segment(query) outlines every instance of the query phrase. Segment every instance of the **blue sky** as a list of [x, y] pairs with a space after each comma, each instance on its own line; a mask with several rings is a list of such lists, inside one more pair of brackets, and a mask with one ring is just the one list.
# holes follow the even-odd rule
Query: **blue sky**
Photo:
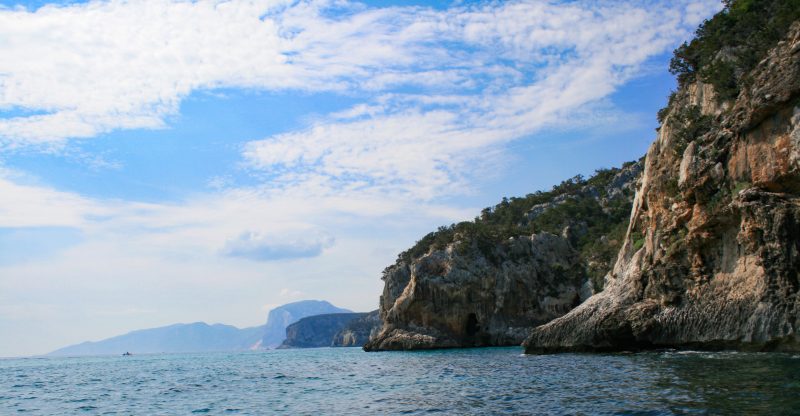
[[95, 340], [146, 327], [201, 320], [245, 326], [262, 324], [270, 307], [300, 299], [325, 299], [352, 310], [374, 310], [381, 289], [380, 272], [405, 248], [437, 226], [470, 218], [502, 198], [546, 189], [564, 179], [641, 157], [654, 137], [655, 116], [675, 82], [666, 69], [672, 49], [689, 37], [697, 25], [721, 7], [717, 1], [640, 2], [448, 1], [249, 0], [209, 1], [142, 0], [53, 3], [4, 1], [0, 14], [0, 181], [0, 334], [0, 356], [39, 354], [82, 340]]

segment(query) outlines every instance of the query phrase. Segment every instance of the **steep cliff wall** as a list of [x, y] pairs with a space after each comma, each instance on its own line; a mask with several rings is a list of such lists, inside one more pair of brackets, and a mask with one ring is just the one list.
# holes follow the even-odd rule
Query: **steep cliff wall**
[[375, 310], [350, 322], [342, 329], [334, 335], [331, 346], [338, 347], [361, 347], [367, 343], [371, 336], [377, 335], [377, 331], [379, 331], [382, 324], [380, 318], [379, 311]]
[[628, 163], [624, 168], [601, 171], [589, 180], [577, 177], [563, 183], [552, 191], [504, 201], [492, 209], [487, 209], [475, 221], [441, 228], [427, 236], [411, 249], [401, 254], [397, 262], [383, 271], [385, 285], [379, 309], [383, 326], [365, 346], [365, 350], [413, 349], [506, 345], [519, 345], [534, 327], [563, 315], [601, 287], [603, 281], [591, 278], [606, 274], [621, 243], [642, 163]]
[[334, 313], [305, 317], [287, 327], [285, 339], [278, 349], [295, 348], [305, 348], [328, 347], [333, 346], [335, 337], [350, 324], [356, 320], [366, 317], [368, 313]]
[[334, 306], [327, 301], [311, 300], [304, 300], [283, 305], [273, 309], [269, 312], [267, 321], [264, 327], [264, 332], [262, 338], [254, 347], [265, 349], [278, 347], [286, 336], [286, 328], [291, 324], [296, 322], [302, 318], [316, 315], [338, 313], [351, 313], [352, 311]]
[[[535, 329], [524, 344], [528, 353], [600, 350], [621, 350], [660, 347], [731, 348], [758, 350], [800, 350], [800, 340], [796, 326], [800, 311], [798, 272], [800, 268], [800, 93], [800, 23], [794, 23], [786, 35], [748, 72], [729, 77], [733, 81], [715, 85], [733, 85], [723, 98], [695, 72], [683, 73], [683, 86], [671, 100], [657, 138], [648, 151], [642, 183], [635, 200], [625, 242], [602, 293], [597, 294], [566, 315]], [[717, 64], [732, 55], [723, 48], [708, 61]], [[740, 9], [766, 2], [733, 2]], [[749, 41], [738, 39], [743, 46]]]

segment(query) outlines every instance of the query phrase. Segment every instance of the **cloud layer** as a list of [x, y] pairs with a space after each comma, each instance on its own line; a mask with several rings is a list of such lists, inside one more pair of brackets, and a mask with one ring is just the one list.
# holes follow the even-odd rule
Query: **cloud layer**
[[227, 241], [222, 250], [222, 254], [232, 257], [238, 257], [261, 261], [267, 261], [316, 257], [322, 254], [323, 249], [331, 247], [334, 242], [332, 237], [322, 236], [305, 235], [289, 239], [284, 235], [273, 237], [248, 230], [235, 238]]
[[8, 116], [0, 119], [0, 143], [11, 146], [63, 144], [65, 139], [92, 137], [110, 130], [165, 127], [170, 116], [177, 114], [181, 101], [194, 91], [221, 88], [251, 88], [269, 91], [301, 90], [312, 93], [330, 91], [362, 97], [362, 104], [312, 123], [307, 129], [285, 133], [248, 143], [243, 155], [250, 168], [266, 173], [271, 184], [333, 191], [374, 189], [424, 200], [463, 189], [469, 181], [463, 177], [493, 161], [490, 156], [504, 143], [530, 135], [553, 123], [568, 123], [577, 110], [603, 98], [637, 73], [646, 61], [687, 36], [700, 19], [719, 6], [718, 2], [567, 2], [519, 1], [478, 3], [441, 10], [419, 7], [370, 8], [357, 2], [325, 0], [206, 0], [191, 2], [169, 0], [113, 1], [0, 11], [0, 106]]
[[[613, 2], [566, 3], [517, 1], [456, 8], [440, 12], [416, 9], [412, 16], [394, 11], [371, 12], [367, 15], [396, 14], [392, 28], [370, 24], [368, 39], [387, 39], [383, 44], [399, 56], [397, 62], [372, 61], [359, 72], [360, 80], [342, 76], [338, 79], [355, 87], [383, 92], [367, 102], [317, 122], [305, 130], [282, 134], [249, 143], [244, 156], [253, 168], [267, 171], [277, 183], [346, 191], [372, 189], [424, 200], [464, 190], [474, 172], [498, 163], [492, 158], [505, 143], [530, 135], [555, 124], [581, 123], [576, 116], [586, 117], [585, 109], [637, 74], [650, 57], [663, 52], [687, 34], [698, 21], [697, 13], [719, 7], [715, 2], [699, 5]], [[416, 86], [421, 92], [391, 90], [403, 83]], [[332, 36], [333, 41], [325, 46], [337, 57], [339, 38]], [[406, 65], [406, 51], [418, 57]], [[314, 37], [312, 24], [304, 35]]]

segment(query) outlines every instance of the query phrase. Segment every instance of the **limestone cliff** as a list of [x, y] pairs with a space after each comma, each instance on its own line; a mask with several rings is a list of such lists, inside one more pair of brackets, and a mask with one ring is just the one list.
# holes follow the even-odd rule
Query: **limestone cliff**
[[341, 331], [354, 321], [366, 317], [368, 313], [336, 313], [330, 314], [315, 315], [303, 318], [287, 327], [285, 339], [278, 349], [295, 348], [306, 348], [327, 347], [334, 346], [334, 340]]
[[375, 310], [349, 322], [347, 325], [334, 335], [331, 346], [338, 347], [361, 347], [367, 343], [371, 336], [376, 335], [381, 326], [379, 311]]
[[378, 306], [383, 326], [365, 346], [365, 350], [417, 349], [503, 345], [519, 345], [534, 327], [563, 315], [602, 286], [602, 280], [591, 279], [606, 273], [621, 243], [642, 163], [628, 163], [623, 169], [602, 170], [588, 180], [578, 177], [566, 181], [549, 192], [542, 192], [508, 200], [491, 209], [487, 209], [474, 221], [441, 228], [425, 237], [415, 246], [400, 255], [397, 262], [385, 270], [382, 278], [386, 284]]
[[[705, 83], [702, 73], [683, 72], [682, 85], [666, 110], [658, 136], [647, 153], [642, 183], [635, 199], [625, 240], [612, 272], [607, 276], [605, 290], [595, 295], [568, 314], [534, 330], [524, 344], [528, 353], [567, 351], [622, 350], [665, 347], [732, 348], [751, 350], [800, 350], [800, 340], [796, 327], [800, 309], [798, 272], [800, 268], [800, 82], [800, 23], [794, 23], [781, 41], [773, 45], [747, 72], [730, 71], [729, 82], [721, 83], [706, 70]], [[717, 65], [736, 53], [722, 48], [707, 60]], [[730, 14], [740, 11], [763, 2], [734, 2]], [[720, 96], [717, 90], [727, 85], [732, 92]], [[724, 32], [705, 30], [706, 37]], [[730, 26], [731, 16], [722, 16], [726, 25]], [[749, 39], [732, 39], [745, 46]]]
[[285, 338], [286, 332], [286, 328], [291, 324], [305, 317], [323, 314], [342, 313], [350, 313], [350, 310], [339, 308], [326, 301], [316, 300], [305, 300], [282, 305], [270, 310], [261, 340], [253, 348], [269, 349], [278, 347]]

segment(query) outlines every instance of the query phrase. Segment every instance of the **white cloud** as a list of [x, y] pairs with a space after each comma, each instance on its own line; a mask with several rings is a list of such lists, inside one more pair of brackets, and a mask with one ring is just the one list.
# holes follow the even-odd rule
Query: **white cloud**
[[326, 235], [312, 235], [313, 231], [291, 238], [285, 235], [272, 236], [252, 231], [246, 231], [235, 238], [227, 240], [221, 252], [227, 256], [244, 258], [259, 261], [268, 261], [316, 257], [322, 254], [323, 250], [332, 246], [335, 240], [331, 237]]
[[306, 295], [304, 292], [287, 288], [283, 288], [280, 292], [280, 297], [286, 299], [299, 299]]
[[440, 70], [429, 70], [427, 58], [402, 72], [383, 72], [367, 78], [363, 88], [381, 88], [413, 80], [428, 91], [417, 94], [386, 94], [315, 123], [307, 129], [278, 135], [250, 142], [243, 153], [251, 168], [267, 172], [275, 184], [308, 188], [327, 186], [333, 190], [377, 189], [424, 200], [465, 190], [474, 175], [497, 163], [492, 157], [506, 143], [535, 133], [543, 128], [586, 116], [586, 111], [640, 71], [649, 58], [664, 51], [690, 32], [680, 7], [630, 3], [598, 3], [509, 2], [436, 13], [427, 10], [408, 27], [417, 26], [447, 42], [423, 46], [422, 57], [434, 56]]
[[700, 25], [703, 21], [709, 18], [722, 9], [722, 1], [717, 1], [715, 2], [691, 2], [685, 6], [685, 12], [684, 23], [689, 26], [692, 27]]
[[111, 207], [104, 207], [76, 194], [58, 191], [48, 187], [39, 185], [25, 184], [24, 178], [12, 172], [0, 170], [0, 227], [39, 227], [46, 226], [81, 227], [86, 224], [86, 218], [90, 216], [103, 217], [111, 212]]
[[[0, 56], [0, 109], [23, 109], [39, 113], [0, 119], [0, 135], [15, 145], [58, 141], [72, 137], [90, 137], [113, 129], [156, 128], [164, 126], [164, 118], [176, 112], [181, 100], [194, 90], [233, 87], [267, 89], [342, 90], [369, 80], [371, 75], [389, 69], [417, 65], [425, 48], [414, 44], [430, 40], [434, 34], [428, 30], [436, 16], [420, 16], [414, 9], [364, 10], [362, 5], [343, 2], [271, 0], [195, 1], [148, 0], [133, 2], [114, 0], [62, 6], [49, 5], [34, 11], [19, 9], [0, 10]], [[334, 6], [345, 11], [342, 17], [329, 17], [328, 8]]]
[[[270, 90], [357, 91], [374, 97], [315, 123], [305, 130], [289, 132], [249, 143], [244, 156], [251, 167], [264, 172], [277, 184], [330, 191], [376, 189], [424, 199], [465, 189], [471, 172], [493, 161], [485, 158], [507, 142], [530, 135], [609, 95], [620, 85], [635, 75], [647, 60], [689, 35], [696, 21], [720, 6], [718, 1], [668, 3], [517, 1], [460, 6], [442, 10], [419, 7], [369, 8], [357, 2], [338, 0], [206, 0], [191, 2], [169, 0], [111, 1], [0, 11], [0, 93], [0, 109], [25, 109], [35, 113], [0, 118], [0, 141], [12, 146], [62, 142], [69, 137], [90, 137], [115, 129], [165, 127], [166, 118], [178, 111], [181, 100], [194, 91], [228, 87]], [[404, 88], [410, 86], [419, 92], [410, 95]]]
[[[39, 113], [0, 118], [0, 136], [13, 145], [59, 141], [71, 137], [89, 137], [115, 129], [164, 127], [166, 117], [176, 112], [182, 99], [195, 90], [234, 87], [271, 90], [298, 89], [311, 91], [361, 89], [379, 91], [410, 84], [432, 89], [505, 89], [524, 86], [525, 72], [534, 69], [546, 74], [561, 65], [590, 64], [597, 70], [595, 79], [584, 73], [586, 81], [601, 81], [589, 90], [603, 94], [605, 84], [613, 86], [622, 70], [638, 63], [687, 31], [675, 6], [602, 3], [587, 5], [521, 1], [454, 8], [442, 11], [416, 7], [372, 9], [354, 2], [325, 0], [205, 0], [201, 1], [147, 0], [132, 2], [113, 0], [58, 6], [48, 5], [37, 10], [15, 9], [0, 10], [0, 106], [2, 110], [22, 109]], [[686, 5], [686, 20], [693, 22], [715, 2], [708, 0], [702, 7]]]

